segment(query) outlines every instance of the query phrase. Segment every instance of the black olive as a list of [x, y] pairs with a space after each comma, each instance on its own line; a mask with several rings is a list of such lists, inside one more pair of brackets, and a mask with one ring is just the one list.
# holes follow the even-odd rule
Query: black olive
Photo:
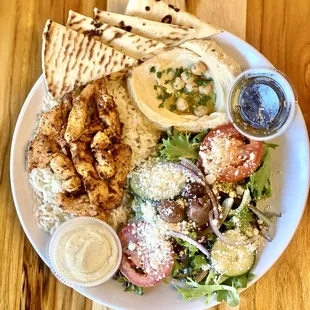
[[206, 195], [205, 197], [196, 199], [189, 200], [189, 204], [188, 211], [187, 211], [189, 219], [190, 219], [195, 222], [198, 226], [202, 226], [208, 222], [208, 217], [209, 211], [212, 205], [210, 200]]
[[195, 183], [187, 183], [184, 188], [182, 192], [182, 196], [185, 198], [189, 199], [193, 199], [199, 197], [203, 197], [206, 193], [205, 186], [197, 182], [193, 182]]
[[176, 223], [181, 222], [184, 218], [185, 213], [184, 208], [184, 206], [180, 203], [176, 201], [172, 200], [163, 200], [158, 203], [157, 208], [158, 211], [161, 218], [165, 221], [171, 223]]

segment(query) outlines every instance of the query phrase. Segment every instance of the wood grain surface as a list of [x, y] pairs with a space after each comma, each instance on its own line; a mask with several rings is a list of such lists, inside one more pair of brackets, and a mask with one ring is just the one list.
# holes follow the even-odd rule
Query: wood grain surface
[[[1, 135], [0, 147], [0, 309], [70, 309], [74, 310], [91, 309], [102, 310], [108, 308], [92, 302], [73, 290], [59, 283], [40, 259], [25, 236], [20, 224], [12, 201], [9, 178], [9, 157], [11, 140], [15, 123], [22, 105], [32, 86], [41, 73], [41, 35], [45, 22], [49, 18], [61, 23], [65, 23], [69, 8], [91, 17], [94, 6], [122, 13], [126, 6], [127, 0], [96, 1], [92, 0], [13, 0], [7, 1], [1, 0], [0, 5], [0, 128]], [[264, 54], [276, 67], [285, 72], [295, 85], [299, 98], [299, 103], [305, 117], [308, 129], [310, 128], [310, 0], [176, 0], [168, 2], [177, 5], [200, 17], [226, 29], [245, 39]], [[253, 286], [241, 294], [241, 303], [239, 308], [243, 310], [310, 310], [310, 205], [308, 201], [305, 213], [297, 232], [288, 248], [272, 269]], [[230, 309], [227, 305], [222, 305], [214, 309]]]

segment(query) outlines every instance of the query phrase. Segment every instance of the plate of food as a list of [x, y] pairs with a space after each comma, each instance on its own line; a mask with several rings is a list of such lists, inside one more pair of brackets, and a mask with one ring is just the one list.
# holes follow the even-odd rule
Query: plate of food
[[235, 307], [239, 302], [239, 293], [263, 276], [279, 258], [293, 237], [302, 216], [309, 188], [309, 148], [307, 131], [294, 89], [289, 80], [252, 46], [230, 33], [201, 21], [196, 17], [162, 1], [148, 0], [139, 1], [130, 0], [125, 15], [94, 9], [94, 17], [87, 17], [70, 10], [66, 26], [48, 20], [43, 32], [42, 75], [32, 88], [19, 115], [12, 142], [10, 169], [12, 191], [17, 212], [24, 231], [37, 252], [59, 280], [96, 302], [118, 309], [199, 309], [223, 302]]

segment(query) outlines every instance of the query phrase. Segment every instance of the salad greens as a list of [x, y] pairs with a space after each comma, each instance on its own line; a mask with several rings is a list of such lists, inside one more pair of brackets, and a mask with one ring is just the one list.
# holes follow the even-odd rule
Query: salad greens
[[229, 215], [232, 215], [232, 218], [228, 221], [224, 222], [224, 226], [225, 225], [227, 229], [231, 229], [235, 227], [235, 223], [238, 222], [238, 226], [242, 232], [245, 232], [246, 230], [249, 226], [251, 221], [253, 221], [253, 218], [248, 208], [248, 204], [250, 203], [251, 199], [250, 190], [246, 189], [243, 194], [242, 200], [238, 208], [234, 210], [230, 211]]
[[199, 284], [191, 279], [186, 282], [186, 288], [181, 288], [177, 287], [178, 293], [182, 294], [185, 300], [195, 298], [206, 297], [206, 304], [210, 301], [211, 296], [215, 293], [217, 293], [217, 301], [226, 301], [229, 305], [233, 307], [238, 305], [240, 300], [238, 291], [235, 287], [227, 285], [216, 284], [208, 285], [203, 285]]
[[143, 295], [143, 287], [142, 287], [135, 285], [132, 283], [125, 277], [119, 273], [117, 280], [118, 283], [122, 283], [125, 288], [124, 287], [124, 291], [132, 291], [139, 295]]
[[270, 181], [271, 167], [271, 158], [269, 148], [275, 149], [279, 145], [268, 143], [264, 143], [262, 162], [259, 168], [250, 176], [250, 180], [247, 186], [250, 190], [254, 200], [259, 200], [265, 198], [271, 197], [272, 193]]
[[206, 135], [207, 135], [208, 131], [204, 131], [194, 136], [190, 134], [184, 133], [180, 133], [177, 129], [170, 128], [167, 132], [167, 138], [162, 138], [162, 143], [159, 147], [160, 157], [167, 160], [172, 161], [177, 161], [181, 157], [183, 157], [192, 160], [197, 160], [200, 146]]

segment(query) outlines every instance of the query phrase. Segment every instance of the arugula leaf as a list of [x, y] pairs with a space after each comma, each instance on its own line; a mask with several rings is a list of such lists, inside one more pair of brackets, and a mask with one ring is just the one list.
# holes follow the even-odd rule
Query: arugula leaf
[[171, 161], [177, 161], [181, 157], [194, 160], [198, 159], [198, 154], [197, 143], [193, 144], [190, 138], [190, 134], [184, 133], [180, 133], [174, 129], [171, 135], [168, 131], [168, 135], [167, 139], [162, 139], [162, 143], [159, 147], [160, 153], [160, 157], [167, 159]]
[[118, 283], [122, 283], [125, 288], [124, 287], [124, 291], [132, 291], [139, 295], [143, 295], [143, 287], [138, 287], [140, 286], [135, 285], [129, 281], [126, 277], [122, 276], [120, 276], [117, 280]]
[[254, 200], [258, 200], [270, 197], [272, 194], [270, 179], [271, 169], [271, 158], [269, 148], [275, 149], [279, 145], [269, 143], [265, 143], [263, 150], [262, 162], [259, 168], [250, 176], [250, 180], [246, 187], [250, 189]]
[[182, 294], [184, 299], [190, 299], [194, 298], [207, 297], [207, 303], [210, 297], [215, 293], [219, 294], [221, 292], [227, 292], [224, 294], [220, 295], [221, 301], [225, 301], [231, 306], [237, 306], [239, 303], [239, 295], [237, 291], [234, 287], [226, 285], [216, 285], [218, 284], [210, 285], [201, 285], [190, 279], [186, 283], [188, 287], [182, 288], [177, 287], [178, 293]]

